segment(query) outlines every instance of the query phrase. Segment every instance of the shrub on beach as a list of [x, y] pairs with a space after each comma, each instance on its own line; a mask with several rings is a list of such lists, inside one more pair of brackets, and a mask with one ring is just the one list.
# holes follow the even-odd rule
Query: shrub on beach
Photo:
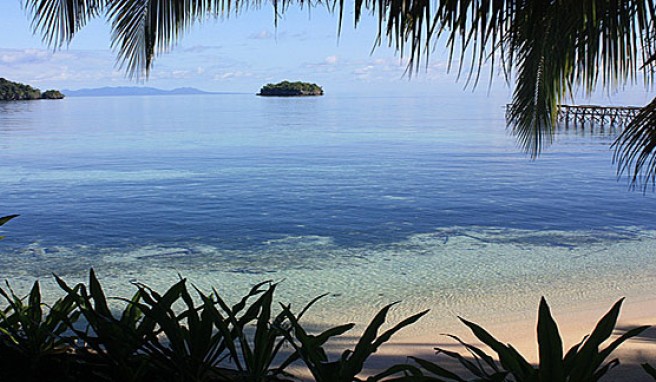
[[[308, 334], [301, 324], [301, 318], [322, 296], [315, 298], [296, 315], [287, 304], [274, 314], [274, 294], [277, 284], [267, 281], [256, 285], [236, 304], [230, 306], [215, 289], [208, 295], [182, 279], [161, 294], [142, 284], [135, 284], [137, 291], [131, 299], [107, 297], [93, 269], [87, 282], [71, 286], [61, 278], [54, 276], [65, 295], [49, 307], [42, 303], [39, 282], [35, 283], [28, 296], [18, 298], [9, 285], [0, 291], [7, 303], [0, 313], [0, 381], [85, 381], [94, 380], [117, 381], [239, 381], [247, 382], [288, 381], [292, 377], [285, 369], [298, 360], [304, 361], [311, 370], [321, 368], [315, 375], [325, 377], [317, 380], [334, 382], [355, 380], [367, 359], [397, 331], [419, 319], [426, 311], [410, 317], [378, 336], [377, 331], [384, 323], [390, 305], [382, 309], [368, 327], [354, 350], [345, 352], [339, 361], [328, 363], [323, 348], [326, 342], [352, 328], [354, 323], [327, 329], [318, 335]], [[334, 379], [328, 371], [339, 365], [339, 379]]]
[[[295, 314], [288, 304], [275, 309], [274, 294], [277, 284], [266, 282], [255, 285], [235, 305], [229, 305], [216, 290], [206, 294], [182, 278], [162, 294], [136, 282], [136, 293], [129, 299], [107, 297], [92, 268], [88, 282], [70, 286], [61, 278], [54, 276], [65, 295], [51, 305], [42, 302], [39, 283], [35, 282], [27, 297], [18, 297], [8, 283], [0, 291], [6, 305], [0, 308], [0, 381], [7, 381], [186, 381], [232, 381], [255, 382], [292, 381], [288, 368], [294, 362], [303, 362], [317, 382], [340, 382], [363, 381], [359, 377], [368, 359], [398, 331], [417, 321], [429, 311], [420, 312], [379, 333], [393, 304], [387, 305], [376, 314], [351, 350], [345, 350], [336, 360], [330, 360], [325, 344], [355, 327], [352, 323], [329, 328], [318, 334], [311, 334], [302, 323], [302, 318], [322, 296], [317, 297]], [[600, 351], [600, 345], [609, 338], [615, 326], [622, 301], [618, 301], [583, 341], [563, 355], [561, 337], [544, 298], [539, 306], [538, 325], [539, 365], [533, 366], [511, 346], [502, 344], [481, 327], [462, 319], [478, 339], [497, 353], [498, 362], [482, 350], [453, 336], [470, 353], [470, 357], [442, 349], [435, 350], [456, 360], [479, 381], [582, 381], [596, 381], [620, 362], [616, 359], [605, 361], [620, 344], [645, 330], [645, 326], [629, 330]], [[466, 381], [463, 377], [435, 362], [409, 357], [412, 363], [399, 364], [371, 377], [366, 381]], [[647, 365], [644, 370], [654, 370]]]
[[[562, 338], [546, 301], [543, 297], [539, 304], [537, 329], [539, 360], [538, 365], [532, 365], [511, 345], [502, 344], [487, 331], [475, 323], [459, 318], [470, 329], [476, 338], [493, 350], [496, 354], [498, 362], [480, 348], [464, 342], [456, 336], [449, 335], [464, 347], [472, 358], [467, 358], [459, 353], [436, 347], [438, 354], [443, 354], [459, 362], [462, 367], [475, 377], [475, 381], [556, 382], [591, 382], [601, 380], [609, 370], [620, 364], [618, 358], [606, 361], [613, 351], [625, 341], [640, 334], [650, 326], [636, 327], [624, 333], [602, 349], [602, 345], [611, 337], [616, 325], [623, 299], [618, 300], [609, 311], [600, 320], [593, 331], [564, 354]], [[431, 379], [418, 379], [422, 380], [459, 382], [466, 380], [453, 371], [445, 369], [436, 363], [412, 357], [419, 367], [407, 366], [405, 372], [410, 375], [421, 376], [430, 375]]]

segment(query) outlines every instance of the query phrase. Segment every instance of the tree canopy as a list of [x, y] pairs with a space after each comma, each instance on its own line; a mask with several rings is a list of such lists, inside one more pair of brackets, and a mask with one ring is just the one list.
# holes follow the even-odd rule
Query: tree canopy
[[310, 83], [298, 81], [294, 82], [287, 81], [283, 81], [276, 84], [272, 84], [270, 83], [262, 87], [258, 95], [265, 96], [316, 96], [323, 95], [323, 89], [319, 86], [313, 83]]
[[[508, 84], [514, 88], [509, 124], [524, 148], [534, 157], [552, 141], [559, 102], [580, 89], [589, 94], [595, 89], [616, 90], [642, 75], [646, 85], [651, 85], [656, 52], [655, 1], [649, 0], [357, 0], [348, 4], [341, 0], [314, 1], [306, 0], [145, 0], [25, 0], [26, 9], [32, 14], [34, 28], [50, 46], [57, 48], [67, 44], [90, 19], [101, 16], [107, 19], [112, 29], [111, 45], [117, 52], [119, 62], [130, 76], [138, 78], [147, 77], [155, 57], [171, 48], [186, 29], [206, 18], [237, 14], [243, 9], [271, 4], [276, 17], [291, 6], [324, 5], [337, 14], [340, 27], [346, 10], [352, 4], [355, 26], [367, 12], [378, 19], [377, 44], [387, 43], [409, 58], [409, 70], [418, 70], [422, 58], [428, 59], [433, 44], [444, 42], [451, 53], [450, 60], [476, 85], [482, 68], [489, 66], [492, 73], [502, 72]], [[646, 185], [656, 180], [656, 98], [633, 121], [614, 144], [618, 171], [629, 175], [633, 185]]]
[[23, 100], [50, 99], [59, 99], [64, 98], [63, 94], [56, 90], [49, 90], [43, 93], [38, 89], [25, 84], [10, 81], [4, 78], [0, 78], [0, 101]]

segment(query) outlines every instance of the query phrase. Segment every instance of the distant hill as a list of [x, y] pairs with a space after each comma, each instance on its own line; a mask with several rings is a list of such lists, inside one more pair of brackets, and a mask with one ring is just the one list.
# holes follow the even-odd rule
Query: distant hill
[[25, 84], [10, 81], [4, 78], [0, 78], [0, 101], [30, 100], [43, 99], [63, 99], [65, 95], [56, 90], [49, 90], [45, 92], [42, 92], [38, 89]]
[[178, 88], [171, 90], [165, 90], [149, 87], [141, 87], [135, 86], [133, 87], [114, 87], [88, 88], [76, 90], [70, 90], [66, 89], [61, 91], [67, 96], [72, 97], [90, 97], [113, 96], [142, 96], [165, 95], [178, 95], [211, 94], [219, 94], [217, 93], [203, 91], [195, 88], [187, 87]]

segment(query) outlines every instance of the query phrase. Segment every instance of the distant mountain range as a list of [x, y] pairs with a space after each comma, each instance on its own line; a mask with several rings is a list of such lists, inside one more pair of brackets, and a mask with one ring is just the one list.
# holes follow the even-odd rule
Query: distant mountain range
[[178, 88], [171, 90], [165, 90], [149, 87], [108, 87], [73, 90], [63, 89], [62, 93], [68, 97], [90, 97], [113, 96], [142, 96], [165, 95], [173, 95], [218, 94], [226, 94], [224, 93], [207, 92], [195, 88], [187, 87]]

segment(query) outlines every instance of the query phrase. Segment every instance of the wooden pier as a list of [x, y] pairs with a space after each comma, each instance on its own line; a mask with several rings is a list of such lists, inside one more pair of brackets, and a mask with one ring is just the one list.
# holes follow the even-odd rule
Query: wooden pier
[[[558, 113], [557, 117], [559, 125], [567, 130], [569, 127], [580, 128], [585, 128], [586, 126], [595, 127], [603, 127], [605, 126], [617, 128], [624, 128], [637, 115], [641, 108], [633, 106], [610, 106], [588, 105], [558, 105]], [[508, 118], [511, 105], [507, 105], [507, 111], [506, 115]]]
[[583, 127], [587, 124], [592, 125], [602, 126], [606, 125], [616, 127], [625, 127], [637, 115], [641, 108], [630, 106], [617, 106], [577, 105], [559, 105], [558, 110], [558, 121], [567, 128], [571, 125]]

